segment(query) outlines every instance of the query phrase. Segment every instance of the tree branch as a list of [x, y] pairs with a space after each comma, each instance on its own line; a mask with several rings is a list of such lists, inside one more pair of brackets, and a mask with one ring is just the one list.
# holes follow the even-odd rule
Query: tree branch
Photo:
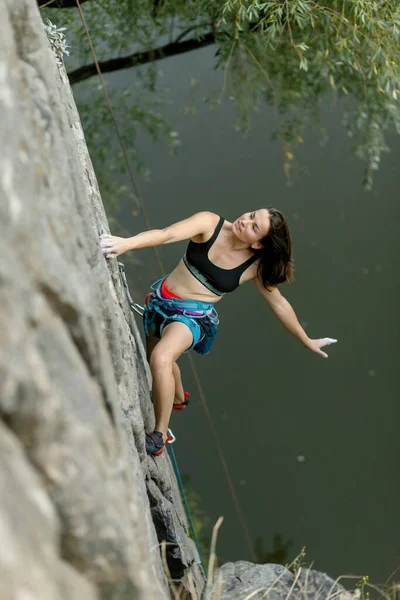
[[[37, 3], [39, 7], [46, 7], [47, 4], [49, 8], [53, 8], [60, 9], [76, 7], [76, 0], [37, 0]], [[80, 0], [81, 4], [89, 0]]]
[[[201, 36], [199, 39], [192, 39], [180, 42], [176, 41], [145, 52], [139, 52], [126, 56], [99, 62], [99, 65], [102, 73], [111, 72], [149, 63], [172, 56], [174, 56], [211, 45], [215, 42], [215, 36], [213, 30]], [[93, 63], [78, 68], [68, 73], [69, 79], [71, 85], [75, 84], [91, 77], [97, 73], [95, 64]]]

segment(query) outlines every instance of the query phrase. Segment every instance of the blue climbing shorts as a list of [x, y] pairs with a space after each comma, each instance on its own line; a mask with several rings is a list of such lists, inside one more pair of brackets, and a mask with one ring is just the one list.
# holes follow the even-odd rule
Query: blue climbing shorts
[[155, 282], [150, 288], [154, 291], [146, 296], [144, 319], [144, 328], [147, 336], [149, 327], [151, 327], [156, 337], [161, 338], [162, 331], [169, 324], [175, 322], [182, 322], [189, 328], [193, 336], [193, 341], [191, 345], [185, 352], [189, 352], [193, 350], [200, 354], [208, 354], [216, 336], [219, 322], [217, 313], [214, 307], [213, 303], [208, 303], [192, 300], [187, 300], [172, 298], [165, 298], [162, 294], [162, 284], [169, 275]]

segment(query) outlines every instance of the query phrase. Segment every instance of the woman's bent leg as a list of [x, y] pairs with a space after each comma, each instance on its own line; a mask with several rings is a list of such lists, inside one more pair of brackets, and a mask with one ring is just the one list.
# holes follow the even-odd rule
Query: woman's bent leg
[[176, 361], [173, 365], [173, 372], [175, 383], [175, 389], [174, 404], [182, 404], [185, 400], [184, 392], [181, 375], [181, 371]]
[[153, 348], [149, 361], [153, 379], [153, 386], [152, 391], [156, 421], [155, 430], [161, 432], [165, 441], [175, 395], [175, 388], [176, 384], [174, 374], [174, 364], [181, 354], [190, 347], [193, 341], [193, 336], [191, 331], [185, 324], [178, 322], [174, 322], [169, 324], [164, 328], [160, 342]]
[[[173, 372], [175, 383], [175, 387], [174, 404], [179, 404], [183, 403], [185, 399], [184, 395], [184, 391], [182, 382], [180, 369], [177, 363], [174, 361], [173, 368]], [[150, 363], [150, 358], [152, 353], [154, 349], [161, 340], [154, 335], [150, 328], [149, 334], [146, 338], [146, 347], [147, 359]]]
[[149, 333], [146, 337], [146, 351], [147, 361], [150, 362], [150, 358], [153, 350], [158, 343], [160, 342], [160, 338], [157, 338], [154, 334], [150, 327], [149, 329]]

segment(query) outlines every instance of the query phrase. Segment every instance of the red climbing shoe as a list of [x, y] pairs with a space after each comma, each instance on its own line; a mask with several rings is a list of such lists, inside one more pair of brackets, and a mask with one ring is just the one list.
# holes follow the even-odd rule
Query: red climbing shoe
[[[189, 400], [187, 399], [190, 393], [185, 391], [184, 394], [184, 402], [180, 404], [173, 404], [173, 410], [177, 411], [181, 411], [185, 409], [188, 405], [189, 404]], [[153, 392], [150, 392], [150, 399], [153, 404], [152, 393]]]
[[185, 391], [184, 394], [184, 402], [180, 404], [174, 404], [173, 406], [173, 410], [176, 411], [181, 411], [185, 409], [188, 405], [189, 404], [189, 400], [187, 399], [189, 395], [189, 393]]

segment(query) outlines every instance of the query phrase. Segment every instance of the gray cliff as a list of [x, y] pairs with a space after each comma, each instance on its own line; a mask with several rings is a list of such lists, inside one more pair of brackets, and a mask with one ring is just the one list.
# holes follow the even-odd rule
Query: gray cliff
[[108, 266], [99, 249], [98, 232], [109, 229], [74, 101], [63, 67], [58, 66], [46, 37], [35, 0], [1, 0], [0, 5], [0, 233], [0, 429], [0, 465], [1, 599], [162, 599], [171, 596], [161, 557], [159, 542], [166, 539], [168, 563], [173, 579], [191, 575], [198, 594], [204, 584], [197, 551], [188, 536], [188, 526], [168, 457], [148, 458], [144, 450], [144, 430], [152, 428], [153, 413], [149, 399], [149, 375], [140, 337], [128, 306], [115, 259]]

